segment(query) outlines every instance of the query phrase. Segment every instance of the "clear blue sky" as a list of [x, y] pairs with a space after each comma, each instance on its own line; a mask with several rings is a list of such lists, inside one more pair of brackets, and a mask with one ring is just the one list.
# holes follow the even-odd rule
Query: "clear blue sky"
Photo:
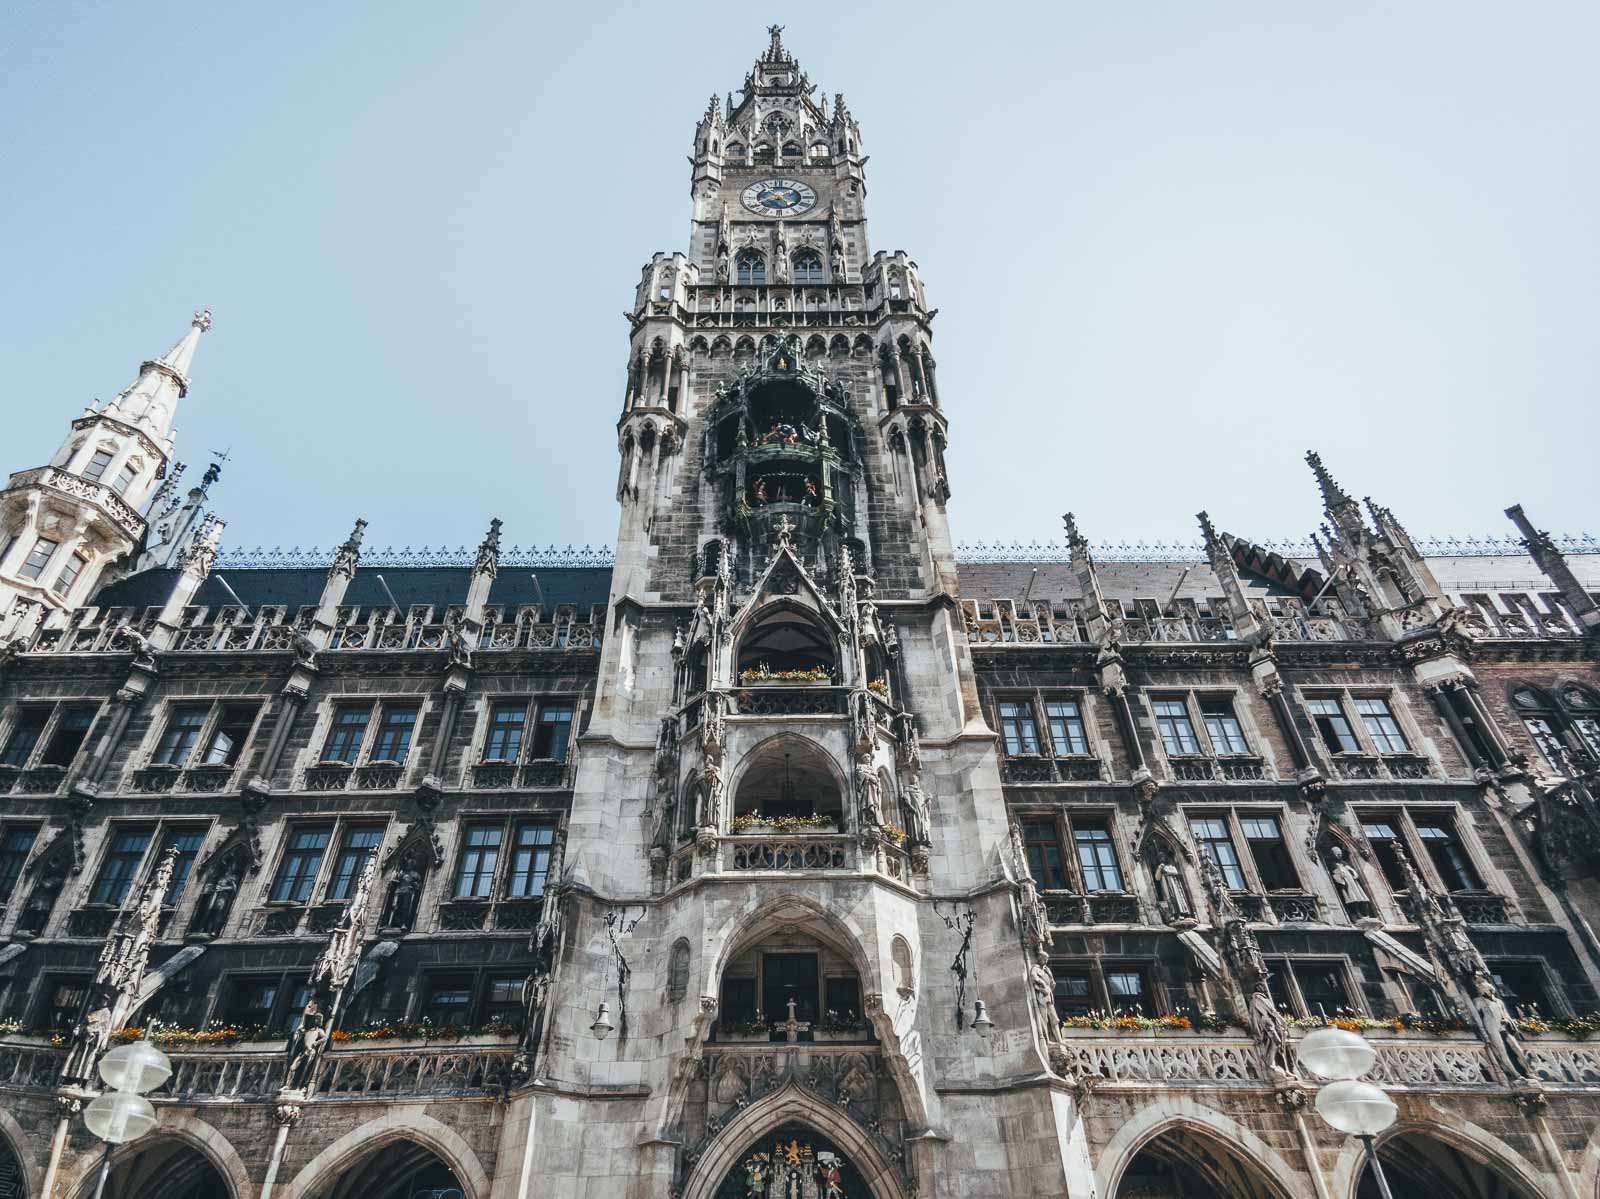
[[842, 90], [864, 129], [873, 245], [913, 253], [939, 311], [935, 345], [951, 431], [952, 525], [961, 540], [1054, 538], [1069, 506], [1094, 538], [1190, 538], [1203, 505], [1223, 528], [1261, 538], [1304, 534], [1320, 515], [1302, 451], [1316, 446], [1351, 491], [1387, 502], [1415, 532], [1510, 532], [1500, 510], [1514, 500], [1555, 530], [1599, 526], [1594, 478], [1600, 211], [1600, 9], [1593, 4], [851, 5], [396, 3], [14, 3], [0, 15], [7, 68], [0, 75], [0, 346], [7, 376], [0, 468], [19, 470], [45, 461], [83, 402], [112, 394], [179, 335], [197, 305], [215, 310], [179, 418], [179, 456], [200, 470], [211, 447], [233, 447], [217, 500], [232, 546], [329, 544], [365, 515], [373, 545], [471, 544], [498, 514], [512, 543], [610, 543], [628, 303], [644, 260], [688, 241], [687, 150], [708, 95], [737, 87], [778, 19], [789, 47], [825, 92]]

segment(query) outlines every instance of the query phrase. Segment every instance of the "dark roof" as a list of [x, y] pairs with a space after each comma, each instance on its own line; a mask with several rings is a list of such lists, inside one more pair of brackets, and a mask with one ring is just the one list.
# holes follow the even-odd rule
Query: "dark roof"
[[[534, 605], [542, 598], [547, 613], [556, 605], [573, 604], [584, 617], [591, 606], [607, 604], [612, 570], [604, 567], [560, 567], [536, 569], [502, 568], [491, 587], [489, 602], [494, 605]], [[464, 602], [471, 571], [465, 567], [377, 567], [358, 569], [344, 600], [350, 606], [389, 606], [389, 599], [376, 577], [380, 575], [402, 607], [425, 604], [440, 606]], [[193, 602], [212, 608], [235, 603], [217, 579], [224, 579], [248, 606], [283, 605], [292, 610], [318, 603], [327, 573], [322, 568], [220, 569], [202, 584]], [[150, 570], [107, 585], [93, 598], [96, 605], [140, 608], [163, 605], [173, 586], [176, 570]]]

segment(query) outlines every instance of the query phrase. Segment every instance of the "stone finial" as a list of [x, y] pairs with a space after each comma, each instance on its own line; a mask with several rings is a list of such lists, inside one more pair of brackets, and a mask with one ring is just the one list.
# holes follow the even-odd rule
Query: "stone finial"
[[1088, 541], [1082, 536], [1078, 527], [1073, 513], [1067, 512], [1062, 517], [1069, 546], [1074, 556], [1081, 555], [1087, 557], [1089, 552]]
[[787, 56], [781, 41], [781, 35], [785, 27], [781, 25], [773, 24], [767, 30], [770, 40], [768, 49], [765, 56], [765, 61], [775, 63], [785, 61]]
[[1208, 552], [1213, 555], [1218, 544], [1218, 536], [1207, 512], [1203, 510], [1196, 514], [1200, 525], [1204, 542]]
[[496, 573], [498, 566], [498, 558], [500, 550], [500, 533], [503, 522], [497, 517], [491, 520], [487, 534], [478, 548], [476, 559], [472, 568], [474, 573]]
[[330, 566], [330, 575], [340, 573], [352, 578], [359, 562], [361, 541], [368, 522], [358, 517], [350, 535], [335, 553], [333, 561]]
[[211, 311], [207, 308], [194, 312], [192, 319], [192, 327], [199, 329], [202, 333], [210, 329], [213, 322]]
[[1321, 459], [1320, 454], [1314, 451], [1308, 451], [1304, 458], [1313, 471], [1324, 499], [1325, 506], [1331, 508], [1340, 504], [1347, 504], [1353, 502], [1333, 478]]

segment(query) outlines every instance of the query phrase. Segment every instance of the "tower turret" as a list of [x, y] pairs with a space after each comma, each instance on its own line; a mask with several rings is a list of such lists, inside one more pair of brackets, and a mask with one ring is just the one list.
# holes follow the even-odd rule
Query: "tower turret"
[[13, 474], [0, 496], [0, 638], [14, 636], [51, 612], [74, 606], [93, 591], [107, 569], [140, 549], [146, 540], [147, 518], [142, 509], [166, 474], [173, 445], [173, 421], [179, 400], [188, 392], [190, 370], [200, 334], [211, 326], [210, 312], [198, 311], [185, 335], [161, 358], [144, 361], [134, 382], [101, 408], [91, 406], [77, 419], [49, 465]]

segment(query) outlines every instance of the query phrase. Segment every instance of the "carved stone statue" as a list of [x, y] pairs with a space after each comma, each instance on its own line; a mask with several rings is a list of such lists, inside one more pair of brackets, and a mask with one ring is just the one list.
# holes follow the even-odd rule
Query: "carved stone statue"
[[1250, 994], [1248, 1004], [1248, 1016], [1251, 1033], [1259, 1048], [1270, 1073], [1278, 1072], [1293, 1076], [1294, 1070], [1289, 1048], [1287, 1023], [1274, 1004], [1265, 981], [1263, 979]]
[[297, 666], [312, 667], [316, 666], [317, 648], [315, 644], [303, 630], [296, 629], [291, 633], [290, 646]]
[[1158, 907], [1163, 919], [1169, 924], [1194, 924], [1195, 918], [1186, 888], [1183, 883], [1180, 870], [1170, 856], [1164, 854], [1153, 868]]
[[423, 882], [423, 874], [416, 855], [412, 854], [402, 861], [387, 889], [384, 908], [380, 921], [380, 928], [408, 932], [413, 927]]
[[1055, 1005], [1055, 976], [1041, 957], [1034, 962], [1029, 971], [1030, 991], [1034, 1006], [1040, 1020], [1041, 1028], [1047, 1042], [1054, 1043], [1061, 1041], [1060, 1021]]
[[197, 901], [191, 928], [193, 934], [213, 937], [219, 935], [226, 921], [240, 885], [241, 864], [236, 861], [231, 861], [206, 882]]
[[303, 1011], [300, 1026], [288, 1040], [286, 1052], [285, 1088], [300, 1089], [306, 1087], [311, 1080], [313, 1068], [328, 1038], [324, 1015], [317, 1000], [312, 998]]
[[1347, 859], [1342, 848], [1336, 845], [1330, 848], [1330, 856], [1333, 862], [1329, 874], [1349, 915], [1357, 920], [1371, 917], [1373, 913], [1373, 904], [1358, 871]]
[[66, 882], [66, 871], [60, 864], [54, 862], [47, 866], [32, 890], [20, 914], [15, 931], [19, 934], [31, 937], [40, 935], [55, 905], [56, 899]]
[[72, 1032], [70, 1051], [62, 1067], [61, 1080], [69, 1082], [92, 1082], [95, 1063], [110, 1034], [111, 1012], [109, 1007], [101, 1006], [79, 1018]]
[[135, 664], [146, 665], [154, 663], [154, 651], [149, 639], [125, 622], [117, 630], [116, 637], [132, 651]]
[[1491, 978], [1481, 973], [1473, 976], [1471, 1001], [1485, 1041], [1496, 1056], [1503, 1069], [1513, 1077], [1531, 1077], [1534, 1073], [1520, 1039], [1519, 1030]]
[[444, 622], [444, 636], [451, 666], [472, 667], [472, 647], [468, 636], [464, 617], [459, 612], [447, 611]]
[[713, 760], [707, 760], [704, 765], [703, 780], [704, 794], [701, 826], [713, 830], [720, 830], [722, 825], [724, 791], [725, 787], [719, 763]]
[[871, 755], [864, 755], [858, 763], [860, 800], [860, 808], [859, 817], [863, 828], [875, 828], [884, 825], [884, 815], [881, 798], [882, 787], [879, 778], [871, 769]]
[[919, 783], [911, 782], [906, 787], [903, 793], [903, 806], [907, 825], [906, 829], [908, 841], [913, 845], [931, 845], [931, 830], [927, 802]]

